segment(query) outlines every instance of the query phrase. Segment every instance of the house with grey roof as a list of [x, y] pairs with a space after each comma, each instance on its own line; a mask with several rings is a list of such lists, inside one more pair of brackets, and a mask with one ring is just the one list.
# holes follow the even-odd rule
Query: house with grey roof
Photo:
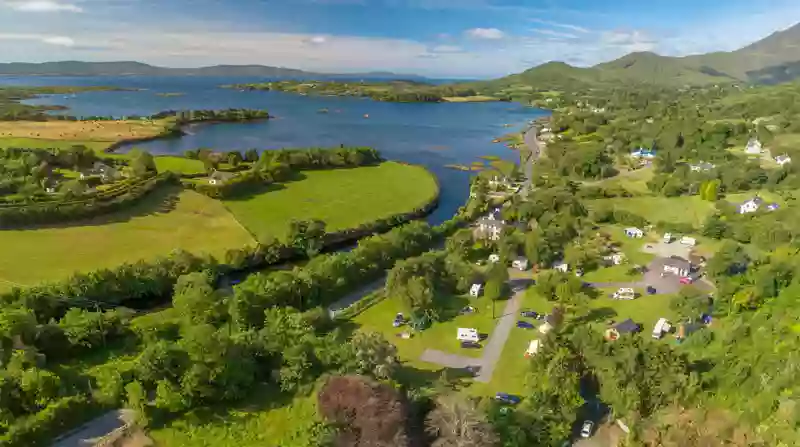
[[672, 256], [666, 260], [663, 265], [663, 272], [668, 273], [683, 277], [689, 276], [692, 270], [692, 266], [691, 262], [685, 259], [678, 256]]
[[760, 197], [756, 196], [744, 202], [739, 205], [739, 214], [753, 213], [757, 211], [763, 203], [763, 201]]
[[499, 220], [494, 218], [486, 217], [478, 220], [477, 225], [479, 232], [483, 238], [487, 238], [494, 241], [499, 240], [501, 234], [506, 225], [503, 220]]

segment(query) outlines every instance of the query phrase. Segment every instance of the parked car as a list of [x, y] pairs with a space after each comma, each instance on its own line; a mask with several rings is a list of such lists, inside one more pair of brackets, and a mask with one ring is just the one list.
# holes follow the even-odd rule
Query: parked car
[[693, 278], [689, 277], [681, 277], [679, 281], [682, 284], [690, 284], [693, 282]]
[[580, 434], [582, 438], [588, 438], [592, 435], [594, 426], [594, 422], [587, 420], [583, 423]]
[[536, 319], [538, 315], [538, 313], [534, 311], [522, 311], [521, 314], [524, 317], [528, 318], [532, 318]]
[[656, 293], [657, 291], [655, 287], [651, 286], [647, 286], [646, 290], [648, 294], [652, 295]]
[[480, 343], [472, 341], [462, 341], [460, 344], [462, 349], [463, 348], [470, 349], [474, 349], [481, 348], [481, 347]]
[[534, 325], [533, 324], [526, 321], [517, 321], [516, 325], [518, 328], [529, 329], [533, 329], [534, 327]]
[[506, 404], [515, 405], [521, 402], [521, 398], [517, 396], [505, 393], [499, 393], [496, 393], [495, 400]]
[[399, 327], [405, 324], [405, 319], [402, 313], [398, 313], [395, 317], [393, 323], [393, 327]]

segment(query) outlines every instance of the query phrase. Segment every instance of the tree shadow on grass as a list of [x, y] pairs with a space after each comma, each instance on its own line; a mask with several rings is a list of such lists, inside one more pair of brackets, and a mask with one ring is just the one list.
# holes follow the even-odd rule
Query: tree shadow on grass
[[150, 215], [166, 214], [174, 211], [179, 201], [179, 194], [183, 191], [182, 187], [175, 185], [168, 185], [155, 188], [143, 197], [135, 204], [126, 208], [95, 217], [67, 222], [26, 226], [20, 230], [32, 230], [54, 228], [63, 228], [93, 226], [101, 226], [116, 223], [127, 222], [134, 218]]
[[574, 319], [575, 324], [585, 324], [589, 323], [605, 321], [609, 319], [613, 318], [617, 316], [617, 312], [613, 308], [607, 307], [603, 307], [599, 308], [594, 308], [590, 310], [587, 314], [580, 316]]
[[[238, 419], [249, 418], [251, 413], [266, 411], [280, 408], [291, 404], [296, 397], [305, 397], [315, 392], [314, 386], [294, 394], [281, 392], [275, 385], [261, 384], [250, 391], [245, 399], [235, 402], [223, 402], [216, 404], [192, 409], [187, 412], [178, 414], [160, 413], [154, 414], [148, 428], [154, 430], [166, 427], [172, 422], [182, 418], [189, 426], [201, 426], [211, 423], [231, 423]], [[233, 410], [239, 410], [234, 415]]]
[[439, 312], [439, 316], [438, 323], [451, 321], [460, 315], [464, 308], [470, 305], [470, 300], [463, 296], [451, 295], [436, 298], [440, 305]]
[[257, 196], [268, 193], [286, 189], [286, 186], [282, 183], [272, 183], [270, 184], [263, 184], [252, 187], [233, 196], [223, 199], [227, 202], [242, 202], [247, 201]]
[[474, 375], [465, 369], [455, 368], [447, 368], [441, 367], [435, 370], [426, 370], [417, 368], [403, 363], [398, 369], [395, 375], [397, 381], [406, 387], [416, 389], [431, 388], [437, 386], [443, 386], [453, 390], [458, 391], [469, 387], [473, 383]]

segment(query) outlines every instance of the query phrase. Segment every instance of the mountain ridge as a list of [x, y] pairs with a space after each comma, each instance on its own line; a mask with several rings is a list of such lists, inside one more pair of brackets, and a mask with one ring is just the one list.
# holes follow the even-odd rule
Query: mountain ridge
[[233, 65], [223, 64], [192, 68], [177, 68], [156, 66], [136, 61], [124, 61], [92, 62], [67, 60], [36, 63], [18, 62], [0, 63], [0, 76], [161, 76], [221, 76], [298, 77], [365, 78], [388, 79], [407, 79], [422, 80], [428, 78], [412, 74], [400, 74], [384, 71], [378, 71], [362, 73], [327, 73], [307, 71], [292, 68], [269, 66], [257, 64], [241, 65]]

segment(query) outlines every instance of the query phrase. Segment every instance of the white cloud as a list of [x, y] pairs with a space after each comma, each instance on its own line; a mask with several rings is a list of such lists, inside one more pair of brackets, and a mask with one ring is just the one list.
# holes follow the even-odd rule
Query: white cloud
[[63, 11], [70, 12], [81, 12], [84, 10], [77, 5], [70, 3], [63, 3], [59, 1], [49, 0], [8, 0], [0, 2], [0, 3], [14, 10], [26, 12], [59, 12]]
[[558, 38], [576, 39], [580, 36], [573, 34], [556, 31], [552, 30], [544, 29], [533, 29], [532, 31], [539, 34], [550, 36]]
[[464, 50], [462, 47], [454, 45], [438, 45], [431, 48], [431, 51], [435, 53], [454, 53], [463, 52]]
[[493, 40], [497, 40], [502, 39], [506, 36], [504, 32], [496, 28], [474, 28], [465, 31], [465, 34], [470, 37], [478, 39]]
[[33, 34], [2, 33], [1, 33], [0, 34], [0, 41], [5, 40], [27, 41], [31, 41], [43, 43], [51, 45], [62, 46], [74, 46], [75, 43], [73, 39], [65, 36], [57, 36]]
[[590, 31], [589, 29], [575, 25], [556, 22], [539, 19], [530, 19], [530, 21], [537, 23], [571, 30], [576, 32], [583, 33], [589, 33]]

